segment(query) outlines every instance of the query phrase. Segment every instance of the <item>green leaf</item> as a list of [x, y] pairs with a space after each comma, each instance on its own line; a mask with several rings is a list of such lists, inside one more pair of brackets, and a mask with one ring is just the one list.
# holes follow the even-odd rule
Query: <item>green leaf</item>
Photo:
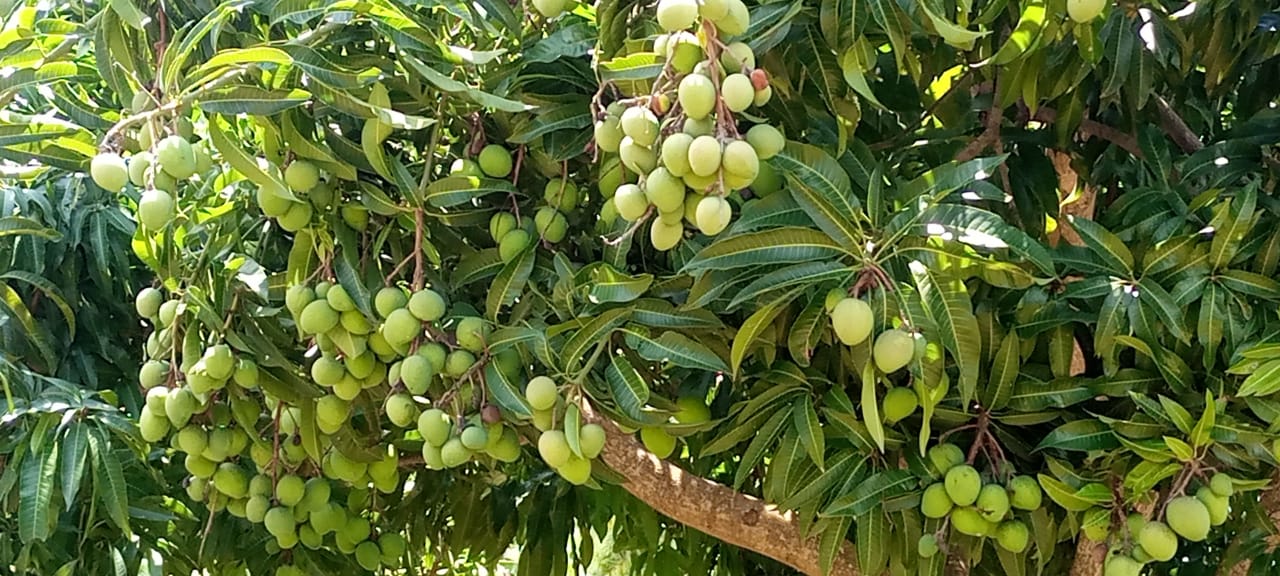
[[1189, 343], [1190, 336], [1184, 328], [1183, 310], [1175, 304], [1174, 300], [1164, 288], [1149, 278], [1144, 278], [1137, 283], [1140, 290], [1138, 298], [1139, 304], [1154, 311], [1169, 332], [1181, 342]]
[[1244, 186], [1236, 196], [1230, 200], [1226, 210], [1221, 213], [1220, 217], [1214, 219], [1215, 229], [1208, 256], [1210, 266], [1215, 270], [1225, 269], [1234, 257], [1241, 242], [1250, 230], [1257, 198], [1256, 184]]
[[615, 308], [600, 313], [586, 325], [579, 329], [565, 345], [561, 352], [561, 358], [565, 366], [565, 370], [570, 372], [578, 368], [585, 359], [585, 354], [588, 349], [597, 344], [606, 345], [605, 338], [625, 322], [630, 314], [630, 308]]
[[961, 163], [952, 162], [938, 166], [920, 175], [900, 188], [898, 197], [906, 200], [931, 199], [935, 202], [966, 185], [990, 175], [1004, 162], [1006, 155], [992, 157], [980, 158]]
[[1161, 394], [1158, 399], [1167, 416], [1181, 432], [1189, 435], [1193, 425], [1191, 413], [1175, 401]]
[[208, 124], [210, 140], [226, 162], [235, 170], [259, 186], [270, 187], [274, 190], [282, 190], [291, 201], [298, 201], [283, 183], [259, 168], [257, 161], [249, 156], [240, 146], [234, 143], [239, 138], [234, 132], [234, 123], [229, 127], [225, 126], [221, 116], [212, 116]]
[[800, 366], [809, 366], [812, 354], [819, 342], [824, 331], [823, 327], [827, 318], [822, 298], [815, 298], [805, 309], [800, 312], [791, 324], [791, 329], [788, 335], [788, 349], [793, 360]]
[[1134, 263], [1132, 253], [1121, 239], [1097, 223], [1087, 219], [1068, 216], [1068, 221], [1095, 255], [1113, 272], [1124, 277], [1131, 277]]
[[988, 62], [997, 66], [1006, 65], [1018, 59], [1036, 44], [1045, 26], [1046, 14], [1046, 5], [1044, 0], [1032, 0], [1022, 5], [1020, 17], [1010, 36], [992, 58]]
[[115, 525], [127, 534], [131, 532], [129, 524], [127, 489], [120, 461], [109, 453], [110, 443], [106, 435], [99, 429], [93, 429], [89, 437], [89, 444], [93, 460], [94, 478], [94, 490], [100, 502]]
[[861, 214], [848, 177], [839, 164], [822, 149], [809, 145], [792, 142], [769, 162], [787, 178], [792, 196], [798, 204], [822, 230], [847, 250], [854, 251], [861, 249], [865, 242], [864, 235], [858, 226], [858, 218]]
[[834, 524], [827, 527], [822, 533], [819, 544], [819, 561], [823, 576], [830, 574], [841, 549], [846, 541], [848, 531], [853, 521], [853, 517], [842, 517], [836, 519]]
[[[790, 414], [786, 411], [779, 410], [772, 413], [768, 420], [757, 430], [753, 428], [748, 428], [746, 424], [739, 428], [742, 438], [733, 443], [736, 444], [747, 437], [752, 439], [739, 464], [734, 479], [734, 490], [739, 489], [765, 455], [765, 451], [771, 447], [779, 435]], [[714, 441], [707, 444], [698, 457], [705, 458], [713, 454], [708, 451], [716, 446]], [[755, 422], [753, 417], [747, 424]], [[761, 417], [767, 414], [761, 412]]]
[[574, 455], [581, 458], [583, 456], [580, 443], [581, 413], [577, 404], [569, 403], [565, 410], [563, 425], [565, 435], [570, 448]]
[[883, 502], [915, 490], [919, 480], [908, 470], [888, 470], [874, 474], [856, 486], [852, 492], [841, 496], [828, 505], [822, 514], [826, 516], [858, 516], [865, 514], [878, 506]]
[[1120, 446], [1114, 433], [1109, 426], [1097, 420], [1087, 419], [1073, 421], [1058, 427], [1045, 436], [1034, 450], [1053, 449], [1084, 452], [1113, 449]]
[[1070, 487], [1053, 477], [1043, 474], [1038, 474], [1037, 477], [1041, 486], [1045, 492], [1053, 501], [1066, 510], [1076, 512], [1082, 512], [1094, 506], [1094, 501], [1077, 495]]
[[623, 273], [606, 263], [600, 263], [592, 271], [588, 299], [592, 302], [605, 303], [603, 302], [620, 303], [631, 302], [644, 295], [653, 284], [654, 278], [652, 274], [640, 274], [633, 276]]
[[125, 22], [137, 30], [144, 30], [145, 26], [149, 23], [151, 19], [138, 9], [133, 0], [108, 0], [110, 8]]
[[88, 429], [86, 424], [77, 421], [67, 428], [62, 441], [61, 451], [62, 455], [61, 472], [61, 490], [64, 498], [65, 508], [71, 510], [79, 491], [82, 479], [88, 451]]
[[739, 373], [740, 367], [757, 338], [767, 329], [771, 327], [774, 319], [799, 293], [800, 288], [796, 288], [763, 306], [746, 319], [734, 337], [731, 352], [731, 368], [735, 378]]
[[433, 182], [427, 187], [424, 201], [435, 207], [442, 208], [447, 208], [464, 204], [469, 204], [474, 200], [492, 194], [518, 194], [517, 190], [509, 181], [486, 178], [479, 178], [472, 176], [450, 176]]
[[825, 443], [818, 417], [813, 405], [812, 396], [804, 395], [792, 405], [792, 417], [793, 425], [803, 446], [813, 461], [820, 469], [824, 468], [824, 461]]
[[22, 270], [13, 270], [0, 275], [0, 280], [9, 279], [21, 281], [31, 285], [42, 292], [46, 298], [53, 302], [59, 310], [68, 326], [68, 340], [74, 340], [76, 333], [76, 319], [72, 309], [62, 294], [61, 290], [52, 282], [43, 276]]
[[1235, 269], [1226, 271], [1218, 277], [1218, 281], [1226, 288], [1234, 292], [1268, 300], [1280, 300], [1280, 283], [1272, 278], [1251, 272]]
[[981, 355], [981, 338], [977, 320], [973, 313], [966, 289], [962, 281], [940, 279], [936, 272], [918, 261], [912, 261], [909, 266], [927, 317], [937, 329], [939, 338], [946, 349], [952, 353], [960, 372], [960, 390], [962, 402], [967, 403], [974, 399], [976, 393]]
[[520, 296], [524, 289], [533, 270], [536, 256], [536, 252], [530, 249], [522, 252], [505, 264], [494, 279], [486, 296], [486, 316], [496, 322], [502, 306], [514, 303]]
[[1052, 257], [1042, 244], [1018, 228], [1008, 225], [996, 214], [970, 206], [958, 204], [940, 204], [926, 209], [922, 214], [915, 228], [920, 235], [938, 236], [948, 233], [957, 241], [978, 249], [989, 251], [1007, 249], [1033, 264], [1045, 275], [1052, 277], [1055, 273]]
[[1021, 343], [1016, 331], [1010, 330], [1003, 339], [992, 362], [991, 371], [987, 386], [983, 388], [984, 396], [981, 401], [991, 410], [1000, 410], [1009, 404], [1017, 377], [1020, 365], [1020, 355]]
[[874, 362], [866, 362], [861, 375], [861, 386], [860, 405], [863, 421], [869, 434], [874, 441], [878, 449], [883, 452], [885, 448], [885, 434], [879, 410], [879, 403], [876, 391], [877, 387]]
[[258, 116], [270, 116], [298, 106], [304, 105], [310, 101], [312, 94], [302, 89], [282, 90], [268, 90], [253, 86], [234, 86], [202, 94], [198, 101], [200, 107], [207, 113], [230, 115], [243, 114]]
[[359, 277], [356, 267], [358, 259], [357, 253], [358, 247], [343, 246], [339, 257], [334, 259], [334, 272], [338, 281], [361, 313], [371, 321], [376, 318], [372, 306], [372, 296], [370, 291]]
[[876, 507], [867, 513], [855, 516], [857, 525], [855, 530], [857, 555], [859, 566], [863, 574], [883, 574], [890, 558], [889, 550], [891, 527], [885, 514], [881, 507]]
[[1194, 447], [1199, 448], [1206, 446], [1212, 443], [1212, 439], [1211, 434], [1215, 426], [1216, 412], [1216, 403], [1211, 392], [1206, 390], [1205, 395], [1206, 402], [1204, 410], [1201, 417], [1189, 435], [1189, 439]]
[[47, 227], [31, 219], [19, 216], [6, 216], [0, 218], [0, 238], [12, 235], [28, 235], [40, 237], [47, 239], [56, 239], [60, 238], [61, 234], [55, 230]]
[[507, 141], [514, 144], [527, 144], [539, 137], [552, 132], [562, 130], [584, 130], [593, 124], [588, 107], [578, 102], [571, 102], [555, 107], [543, 108], [540, 113], [525, 122], [516, 125]]
[[769, 292], [798, 285], [813, 286], [826, 281], [851, 277], [852, 271], [840, 262], [808, 262], [785, 267], [763, 275], [750, 283], [737, 293], [729, 305], [731, 309]]
[[634, 302], [631, 320], [642, 325], [659, 328], [680, 329], [713, 329], [722, 327], [722, 323], [715, 314], [707, 310], [698, 309], [684, 310], [678, 309], [668, 301], [654, 298], [645, 298]]
[[533, 410], [528, 404], [524, 395], [512, 381], [498, 368], [496, 363], [490, 362], [484, 367], [484, 382], [490, 398], [500, 409], [518, 419], [525, 419], [532, 418]]
[[1162, 481], [1172, 477], [1182, 469], [1182, 465], [1174, 462], [1159, 463], [1148, 461], [1143, 461], [1134, 466], [1125, 474], [1124, 483], [1126, 490], [1135, 493], [1145, 493], [1153, 488]]
[[685, 272], [705, 270], [721, 270], [765, 264], [781, 264], [807, 262], [817, 260], [834, 260], [850, 253], [836, 244], [824, 233], [808, 228], [785, 227], [739, 235], [717, 241], [698, 252], [685, 266]]
[[612, 355], [610, 364], [606, 372], [606, 379], [611, 393], [618, 407], [623, 413], [633, 417], [639, 417], [649, 399], [650, 393], [649, 388], [624, 355]]
[[48, 442], [42, 451], [30, 453], [23, 463], [18, 504], [18, 534], [23, 543], [29, 544], [45, 540], [49, 535], [49, 516], [57, 511], [50, 508], [56, 505], [51, 502], [60, 442]]
[[1195, 458], [1194, 453], [1194, 449], [1191, 445], [1180, 439], [1168, 436], [1164, 436], [1164, 440], [1166, 445], [1173, 453], [1178, 460], [1184, 462], [1190, 462]]
[[624, 330], [627, 345], [643, 358], [656, 362], [669, 362], [673, 365], [688, 368], [713, 372], [728, 372], [728, 367], [718, 355], [705, 345], [680, 333], [672, 331], [663, 332], [656, 340], [634, 330]]
[[11, 318], [15, 320], [21, 328], [21, 333], [40, 355], [45, 366], [50, 367], [56, 366], [56, 358], [54, 350], [43, 325], [38, 324], [18, 293], [6, 283], [0, 282], [0, 312], [7, 309]]
[[1237, 393], [1238, 396], [1246, 397], [1255, 396], [1268, 396], [1280, 390], [1280, 358], [1265, 363], [1255, 369], [1241, 385]]

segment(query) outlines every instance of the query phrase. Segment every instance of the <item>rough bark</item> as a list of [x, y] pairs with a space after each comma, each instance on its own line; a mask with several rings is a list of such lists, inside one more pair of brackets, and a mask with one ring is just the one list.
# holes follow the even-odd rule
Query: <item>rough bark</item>
[[[799, 524], [791, 513], [781, 511], [759, 499], [687, 472], [676, 465], [664, 461], [648, 451], [630, 435], [622, 432], [607, 418], [599, 418], [588, 404], [583, 409], [585, 417], [606, 427], [607, 439], [601, 457], [611, 468], [627, 479], [622, 488], [667, 517], [723, 541], [770, 557], [810, 576], [822, 576], [817, 538], [801, 538]], [[847, 541], [836, 557], [830, 575], [835, 576], [859, 576], [853, 547]]]

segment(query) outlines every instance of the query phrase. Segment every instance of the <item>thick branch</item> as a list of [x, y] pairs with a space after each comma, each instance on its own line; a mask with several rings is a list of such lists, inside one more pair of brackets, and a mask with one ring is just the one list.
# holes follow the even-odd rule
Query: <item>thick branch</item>
[[[583, 412], [587, 419], [600, 423], [607, 430], [607, 441], [601, 457], [608, 465], [628, 480], [622, 486], [641, 501], [674, 520], [723, 541], [767, 556], [812, 576], [822, 576], [817, 539], [802, 539], [798, 522], [790, 512], [782, 512], [758, 499], [692, 474], [647, 452], [631, 435], [623, 433], [606, 418], [600, 418], [588, 404], [584, 403]], [[858, 576], [857, 563], [852, 546], [846, 543], [836, 558], [830, 574], [837, 576]]]
[[1166, 133], [1179, 147], [1185, 153], [1191, 153], [1202, 149], [1204, 145], [1199, 138], [1188, 126], [1164, 98], [1158, 95], [1153, 95], [1160, 118], [1162, 128]]
[[[1088, 137], [1097, 137], [1117, 145], [1139, 159], [1145, 157], [1134, 136], [1123, 132], [1105, 124], [1086, 118], [1081, 121], [1078, 131]], [[1034, 120], [1046, 123], [1054, 123], [1057, 119], [1057, 111], [1051, 108], [1041, 107], [1036, 112]]]

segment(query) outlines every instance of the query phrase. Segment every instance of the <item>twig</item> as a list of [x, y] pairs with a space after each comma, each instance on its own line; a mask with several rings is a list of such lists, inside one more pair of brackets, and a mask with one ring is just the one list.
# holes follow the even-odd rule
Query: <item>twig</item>
[[173, 100], [154, 109], [139, 113], [122, 119], [109, 129], [103, 138], [100, 147], [105, 149], [112, 142], [118, 139], [120, 132], [129, 127], [175, 111], [193, 103], [204, 95], [225, 85], [235, 80], [244, 73], [245, 69], [239, 69], [230, 72], [206, 84], [202, 87], [178, 99]]
[[423, 209], [419, 208], [415, 210], [414, 262], [415, 260], [415, 268], [412, 287], [415, 292], [423, 289], [424, 283], [423, 248], [422, 247], [423, 241], [424, 213]]
[[405, 256], [396, 266], [384, 279], [384, 284], [389, 285], [391, 284], [393, 279], [397, 276], [410, 261], [414, 259], [414, 254], [410, 254]]
[[650, 205], [644, 214], [635, 221], [630, 227], [619, 236], [612, 240], [602, 237], [605, 245], [612, 246], [616, 246], [635, 233], [639, 228], [652, 214], [654, 210], [654, 206]]

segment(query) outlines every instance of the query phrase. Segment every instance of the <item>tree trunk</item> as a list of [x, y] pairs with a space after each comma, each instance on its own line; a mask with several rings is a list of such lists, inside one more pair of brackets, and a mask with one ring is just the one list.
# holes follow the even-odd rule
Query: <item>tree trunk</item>
[[[607, 418], [600, 418], [588, 404], [584, 403], [583, 412], [586, 419], [601, 424], [607, 431], [607, 440], [600, 458], [614, 470], [626, 478], [623, 488], [652, 508], [676, 521], [723, 541], [770, 557], [810, 576], [823, 576], [817, 538], [801, 538], [799, 524], [790, 512], [783, 512], [759, 499], [689, 473], [649, 452], [629, 434], [622, 432]], [[835, 558], [830, 576], [859, 576], [855, 554], [850, 543], [846, 541]]]

